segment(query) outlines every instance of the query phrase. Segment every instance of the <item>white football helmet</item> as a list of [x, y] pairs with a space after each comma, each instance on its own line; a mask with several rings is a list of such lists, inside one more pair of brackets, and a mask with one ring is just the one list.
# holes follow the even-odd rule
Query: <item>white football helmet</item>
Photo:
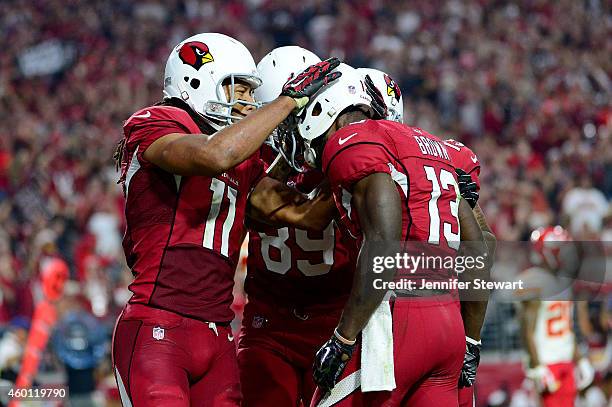
[[341, 77], [318, 93], [314, 99], [310, 101], [298, 119], [298, 131], [304, 142], [306, 150], [303, 156], [309, 165], [314, 166], [316, 155], [314, 150], [311, 146], [311, 142], [326, 133], [343, 110], [351, 106], [360, 107], [369, 113], [373, 113], [371, 106], [372, 98], [367, 94], [362, 75], [354, 68], [342, 62], [334, 71], [343, 72]]
[[[258, 106], [257, 104], [240, 100], [234, 100], [234, 88], [235, 80], [239, 79], [248, 82], [254, 89], [260, 86], [261, 82], [252, 55], [242, 43], [228, 36], [217, 33], [201, 33], [188, 38], [177, 45], [172, 51], [166, 63], [164, 78], [164, 98], [174, 97], [182, 100], [186, 103], [196, 112], [202, 115], [215, 129], [219, 129], [241, 118], [232, 115], [232, 107], [238, 103]], [[223, 82], [229, 79], [231, 86], [228, 99], [223, 88]]]
[[[263, 84], [255, 90], [255, 100], [264, 104], [269, 103], [279, 96], [284, 85], [290, 76], [298, 74], [311, 65], [318, 63], [322, 60], [313, 53], [298, 46], [286, 46], [276, 48], [269, 53], [258, 63], [257, 68]], [[266, 143], [279, 153], [292, 168], [299, 172], [303, 171], [301, 156], [303, 151], [302, 144], [297, 142], [295, 135], [296, 121], [290, 116], [278, 126], [270, 136]]]
[[321, 62], [320, 58], [312, 52], [298, 46], [285, 46], [276, 48], [266, 55], [257, 65], [257, 69], [262, 80], [262, 85], [255, 90], [255, 97], [258, 102], [267, 103], [271, 102], [279, 96], [283, 86], [291, 75], [297, 75], [311, 65]]
[[358, 68], [357, 71], [365, 78], [366, 74], [370, 76], [375, 85], [380, 91], [385, 99], [388, 111], [386, 119], [402, 123], [403, 121], [403, 98], [398, 84], [387, 74], [379, 70], [370, 68]]

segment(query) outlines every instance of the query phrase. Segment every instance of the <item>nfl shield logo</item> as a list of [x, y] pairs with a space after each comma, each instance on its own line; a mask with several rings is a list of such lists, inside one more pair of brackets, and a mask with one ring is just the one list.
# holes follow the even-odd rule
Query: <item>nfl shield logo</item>
[[158, 326], [153, 328], [153, 338], [157, 340], [162, 340], [164, 337], [164, 329]]
[[255, 328], [262, 328], [263, 326], [267, 321], [264, 317], [260, 316], [254, 316], [252, 322], [252, 327]]

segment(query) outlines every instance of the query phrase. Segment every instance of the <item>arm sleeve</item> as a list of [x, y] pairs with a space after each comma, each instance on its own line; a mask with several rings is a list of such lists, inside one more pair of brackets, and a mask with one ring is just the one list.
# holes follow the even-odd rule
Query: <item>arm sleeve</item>
[[385, 149], [381, 144], [371, 143], [354, 143], [335, 153], [328, 164], [326, 170], [327, 175], [333, 188], [340, 187], [348, 191], [352, 191], [354, 184], [361, 179], [366, 177], [374, 173], [385, 173], [390, 174], [391, 170], [389, 164], [394, 161], [388, 154]]
[[326, 172], [333, 192], [335, 204], [339, 212], [339, 220], [353, 237], [358, 238], [360, 234], [360, 224], [357, 212], [352, 209], [352, 193], [354, 185], [360, 180], [374, 173], [385, 173], [390, 174], [391, 170], [389, 165], [392, 161], [382, 144], [368, 143], [354, 143], [334, 153], [326, 167]]
[[462, 146], [460, 153], [461, 157], [459, 161], [460, 161], [461, 167], [466, 173], [470, 175], [472, 180], [476, 183], [477, 191], [481, 190], [480, 189], [480, 180], [479, 180], [481, 168], [480, 165], [480, 161], [477, 156], [472, 150], [465, 146]]
[[267, 166], [265, 162], [259, 158], [259, 154], [257, 153], [249, 159], [249, 173], [248, 171], [250, 177], [249, 184], [253, 186], [253, 189], [257, 185], [260, 180], [266, 176], [266, 172]]
[[477, 191], [480, 191], [480, 179], [479, 181], [480, 173], [480, 165], [478, 165], [476, 166], [468, 172], [472, 179], [475, 183], [477, 188]]
[[136, 150], [136, 156], [141, 165], [148, 166], [152, 166], [143, 156], [144, 153], [149, 146], [158, 139], [168, 134], [179, 133], [187, 134], [192, 133], [185, 126], [174, 120], [159, 120], [157, 121], [153, 121], [134, 126], [132, 135], [129, 140], [130, 148], [129, 149], [133, 155]]
[[480, 189], [480, 182], [479, 178], [481, 169], [479, 160], [476, 154], [469, 148], [463, 144], [453, 140], [447, 140], [443, 143], [450, 149], [450, 151], [454, 166], [461, 169], [471, 176], [472, 181], [476, 183], [478, 192]]

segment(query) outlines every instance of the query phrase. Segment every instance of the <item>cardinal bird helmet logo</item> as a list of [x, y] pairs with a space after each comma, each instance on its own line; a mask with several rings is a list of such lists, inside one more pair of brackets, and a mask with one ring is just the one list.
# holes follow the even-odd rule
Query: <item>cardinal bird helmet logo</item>
[[204, 64], [215, 61], [207, 45], [201, 42], [197, 41], [192, 41], [186, 43], [182, 45], [179, 51], [179, 57], [183, 63], [190, 65], [198, 71]]
[[388, 96], [392, 96], [399, 102], [401, 96], [401, 92], [399, 87], [397, 84], [389, 75], [385, 74], [384, 77], [387, 87], [387, 94]]

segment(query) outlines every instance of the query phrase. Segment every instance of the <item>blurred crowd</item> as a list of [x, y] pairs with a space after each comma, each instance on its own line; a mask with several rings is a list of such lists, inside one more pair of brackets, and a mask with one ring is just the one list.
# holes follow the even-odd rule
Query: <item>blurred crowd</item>
[[566, 224], [577, 239], [612, 241], [610, 202], [612, 195], [612, 81], [612, 22], [609, 3], [599, 0], [489, 0], [428, 0], [420, 1], [352, 0], [334, 2], [319, 0], [207, 0], [80, 1], [76, 0], [0, 1], [0, 252], [0, 327], [23, 326], [20, 316], [29, 317], [40, 294], [36, 279], [42, 259], [59, 256], [68, 262], [72, 275], [67, 287], [66, 314], [85, 311], [109, 326], [129, 296], [126, 287], [131, 277], [124, 264], [122, 249], [123, 201], [111, 155], [121, 135], [121, 123], [135, 110], [160, 100], [164, 64], [171, 47], [192, 33], [208, 31], [222, 32], [240, 39], [252, 52], [256, 61], [275, 46], [295, 44], [309, 48], [322, 57], [337, 56], [356, 67], [367, 66], [387, 71], [402, 87], [405, 105], [405, 121], [445, 138], [455, 138], [470, 146], [481, 159], [481, 204], [500, 242], [525, 239], [533, 228], [552, 223]]

